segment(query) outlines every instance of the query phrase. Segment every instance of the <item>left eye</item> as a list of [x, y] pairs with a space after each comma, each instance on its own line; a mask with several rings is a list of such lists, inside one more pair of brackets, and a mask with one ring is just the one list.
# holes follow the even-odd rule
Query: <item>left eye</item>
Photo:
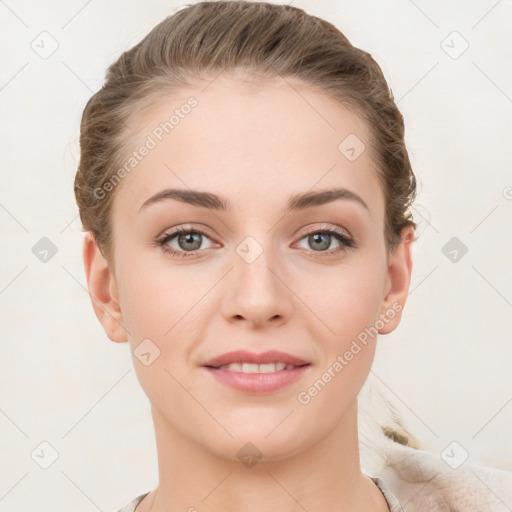
[[[354, 245], [351, 239], [343, 233], [337, 230], [331, 229], [325, 229], [312, 232], [301, 238], [301, 242], [304, 239], [309, 246], [304, 248], [317, 252], [336, 252], [343, 249], [339, 247], [353, 247]], [[339, 244], [339, 246], [333, 250], [329, 250], [333, 237]]]

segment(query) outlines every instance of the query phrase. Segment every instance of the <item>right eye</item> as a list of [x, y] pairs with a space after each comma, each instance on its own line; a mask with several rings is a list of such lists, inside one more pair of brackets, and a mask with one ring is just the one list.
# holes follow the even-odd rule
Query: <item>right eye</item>
[[[163, 252], [178, 257], [186, 257], [197, 256], [197, 251], [204, 250], [201, 246], [203, 245], [203, 237], [210, 238], [204, 231], [197, 229], [190, 229], [180, 228], [169, 233], [165, 233], [161, 238], [155, 241], [157, 245], [161, 246]], [[169, 242], [175, 242], [176, 245], [170, 247]]]

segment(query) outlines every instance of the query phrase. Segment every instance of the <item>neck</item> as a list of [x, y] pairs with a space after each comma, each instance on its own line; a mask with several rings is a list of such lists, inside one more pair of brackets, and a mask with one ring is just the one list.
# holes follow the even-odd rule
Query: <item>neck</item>
[[159, 465], [159, 485], [139, 505], [136, 512], [169, 512], [186, 511], [225, 512], [229, 510], [244, 512], [257, 512], [268, 509], [271, 502], [272, 508], [285, 512], [311, 512], [328, 510], [341, 512], [374, 511], [383, 512], [388, 510], [385, 500], [376, 485], [360, 471], [357, 429], [357, 407], [355, 403], [332, 432], [308, 448], [285, 458], [264, 456], [252, 466], [242, 464], [239, 460], [220, 457], [188, 437], [173, 429], [156, 409], [152, 410], [157, 446]]

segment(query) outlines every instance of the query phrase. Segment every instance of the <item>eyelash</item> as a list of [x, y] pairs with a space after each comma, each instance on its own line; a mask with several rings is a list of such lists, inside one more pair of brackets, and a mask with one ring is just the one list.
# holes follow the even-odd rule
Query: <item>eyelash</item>
[[[304, 234], [300, 239], [301, 240], [312, 234], [329, 234], [334, 236], [334, 238], [340, 242], [343, 246], [334, 249], [323, 251], [316, 251], [308, 250], [308, 252], [312, 253], [317, 257], [321, 257], [324, 255], [331, 255], [342, 251], [343, 250], [356, 248], [357, 246], [353, 240], [346, 236], [346, 234], [337, 228], [325, 228], [323, 229], [314, 229]], [[178, 235], [183, 234], [192, 234], [190, 233], [200, 234], [210, 239], [209, 235], [200, 229], [191, 229], [179, 228], [171, 233], [167, 233], [155, 241], [155, 244], [161, 248], [163, 252], [172, 256], [181, 257], [193, 257], [197, 255], [196, 253], [204, 250], [205, 249], [200, 249], [193, 251], [178, 251], [173, 249], [166, 245], [168, 242]]]

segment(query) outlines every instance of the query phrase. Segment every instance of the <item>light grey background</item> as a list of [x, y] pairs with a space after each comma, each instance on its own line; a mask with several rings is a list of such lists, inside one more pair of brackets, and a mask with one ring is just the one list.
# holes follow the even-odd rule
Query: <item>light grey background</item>
[[[149, 404], [135, 377], [128, 345], [111, 343], [94, 315], [87, 292], [81, 252], [82, 236], [72, 187], [78, 156], [79, 121], [86, 101], [101, 86], [107, 66], [183, 2], [171, 1], [111, 0], [40, 1], [0, 0], [0, 65], [1, 173], [0, 220], [3, 234], [0, 298], [2, 319], [0, 422], [1, 436], [0, 509], [14, 511], [41, 510], [112, 511], [157, 484], [157, 463]], [[419, 181], [419, 194], [414, 213], [419, 223], [411, 290], [400, 329], [380, 339], [371, 381], [378, 383], [403, 414], [407, 425], [425, 449], [440, 452], [455, 439], [473, 460], [512, 469], [511, 427], [512, 423], [512, 270], [511, 222], [512, 218], [512, 1], [429, 1], [293, 0], [293, 4], [336, 24], [355, 45], [371, 53], [382, 67], [405, 118], [409, 154]], [[34, 253], [45, 236], [56, 246], [56, 254], [43, 263]], [[46, 470], [40, 466], [50, 463], [53, 449], [59, 456]], [[442, 248], [455, 236], [458, 246]], [[460, 243], [468, 248], [462, 257]], [[53, 44], [59, 47], [48, 57]]]

